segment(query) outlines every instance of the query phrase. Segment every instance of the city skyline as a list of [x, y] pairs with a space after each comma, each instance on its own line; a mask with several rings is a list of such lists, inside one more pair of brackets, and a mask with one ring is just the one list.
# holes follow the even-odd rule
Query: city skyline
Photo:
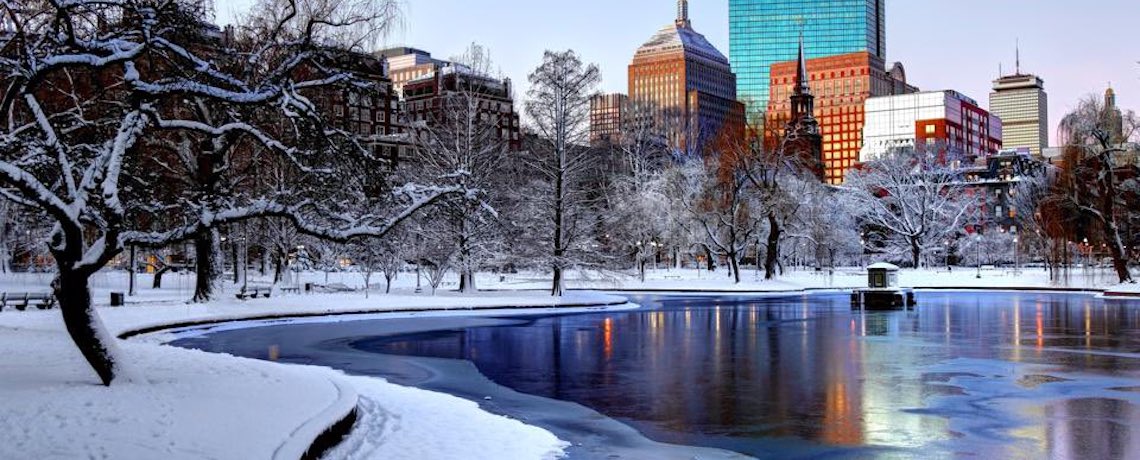
[[[1113, 55], [1129, 38], [1130, 16], [1121, 14], [1091, 15], [1089, 11], [1124, 11], [1132, 6], [1128, 0], [1093, 0], [1079, 4], [1051, 2], [1045, 9], [1036, 1], [1017, 0], [995, 3], [978, 0], [962, 0], [954, 8], [938, 10], [938, 24], [949, 24], [974, 33], [968, 34], [956, 29], [940, 36], [954, 36], [953, 40], [931, 38], [926, 2], [887, 1], [887, 63], [902, 62], [907, 69], [909, 82], [924, 90], [954, 89], [985, 102], [1002, 65], [1006, 74], [1013, 73], [1016, 41], [1020, 40], [1022, 71], [1042, 76], [1050, 94], [1050, 143], [1055, 142], [1056, 123], [1086, 95], [1102, 96], [1110, 81], [1118, 96], [1120, 108], [1140, 111], [1140, 56]], [[381, 47], [405, 45], [426, 49], [441, 58], [460, 55], [472, 41], [487, 47], [502, 74], [518, 82], [517, 97], [525, 97], [527, 75], [538, 64], [545, 49], [574, 49], [588, 62], [598, 63], [603, 75], [601, 92], [627, 92], [627, 62], [646, 37], [675, 15], [675, 0], [631, 0], [619, 3], [587, 0], [571, 3], [536, 3], [519, 0], [500, 0], [492, 10], [479, 3], [454, 0], [431, 0], [414, 4], [403, 2], [403, 25], [386, 39]], [[728, 51], [728, 0], [690, 1], [692, 23], [719, 49]], [[218, 22], [225, 24], [251, 4], [253, 0], [232, 0], [216, 4]], [[1034, 8], [1033, 27], [1010, 25], [1025, 16], [1017, 13], [1022, 8]], [[539, 39], [519, 39], [523, 36], [543, 37]], [[1071, 37], [1058, 32], [1073, 30]], [[1096, 30], [1095, 35], [1080, 30]]]

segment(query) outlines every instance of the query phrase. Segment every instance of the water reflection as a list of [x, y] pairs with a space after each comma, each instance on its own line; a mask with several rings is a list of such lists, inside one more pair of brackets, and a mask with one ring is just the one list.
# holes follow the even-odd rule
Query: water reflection
[[[780, 299], [653, 297], [634, 299], [650, 308], [638, 311], [518, 319], [507, 325], [463, 328], [391, 337], [371, 337], [359, 323], [325, 324], [325, 332], [344, 327], [344, 345], [368, 352], [471, 360], [490, 379], [523, 392], [580, 403], [632, 425], [651, 438], [666, 442], [726, 448], [765, 458], [898, 455], [977, 456], [984, 458], [1126, 458], [1140, 451], [1140, 391], [1132, 391], [1140, 374], [1140, 306], [1074, 295], [922, 293], [917, 312], [853, 312], [844, 296], [789, 297]], [[206, 340], [226, 344], [226, 351], [241, 353], [220, 333]], [[287, 336], [288, 326], [280, 326], [278, 337]]]

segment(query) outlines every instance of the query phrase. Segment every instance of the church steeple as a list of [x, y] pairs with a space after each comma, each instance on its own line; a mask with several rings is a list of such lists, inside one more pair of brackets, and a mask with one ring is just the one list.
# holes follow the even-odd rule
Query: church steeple
[[677, 9], [677, 15], [676, 24], [678, 27], [691, 28], [691, 22], [689, 18], [688, 9], [688, 0], [678, 0]]
[[803, 37], [801, 32], [799, 47], [797, 67], [797, 71], [794, 90], [795, 94], [800, 95], [805, 94], [810, 95], [810, 89], [804, 47]]
[[783, 145], [785, 152], [791, 158], [795, 158], [803, 166], [820, 180], [825, 180], [822, 151], [822, 137], [818, 121], [814, 117], [814, 97], [811, 93], [810, 84], [810, 75], [807, 70], [806, 56], [802, 33], [801, 33], [796, 74], [793, 91], [790, 97], [791, 117], [785, 129], [785, 137]]

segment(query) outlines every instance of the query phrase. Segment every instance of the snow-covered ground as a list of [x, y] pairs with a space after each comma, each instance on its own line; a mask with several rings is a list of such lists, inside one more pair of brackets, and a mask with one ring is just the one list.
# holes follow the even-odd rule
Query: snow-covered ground
[[[169, 336], [160, 334], [122, 343], [131, 380], [104, 389], [68, 340], [57, 311], [0, 312], [0, 428], [6, 442], [0, 443], [0, 458], [296, 458], [322, 429], [346, 414], [354, 404], [361, 410], [353, 434], [329, 454], [330, 458], [550, 458], [560, 455], [565, 444], [547, 431], [482, 411], [475, 403], [450, 396], [394, 385], [379, 379], [346, 376], [330, 369], [284, 365], [158, 345]], [[374, 275], [371, 293], [360, 292], [364, 279], [359, 273], [296, 273], [290, 285], [339, 283], [358, 291], [336, 294], [276, 294], [272, 299], [236, 300], [236, 285], [227, 285], [218, 301], [207, 304], [186, 304], [195, 284], [191, 274], [166, 274], [163, 289], [151, 289], [151, 276], [139, 275], [137, 292], [124, 308], [99, 307], [102, 318], [114, 334], [167, 325], [274, 317], [507, 307], [548, 307], [621, 303], [621, 298], [579, 291], [559, 300], [544, 293], [549, 281], [541, 274], [480, 274], [477, 285], [486, 291], [471, 296], [451, 292], [457, 281], [450, 277], [433, 297], [424, 279], [424, 293], [415, 294], [415, 274], [403, 272], [393, 285], [394, 294], [383, 294], [383, 279]], [[743, 283], [733, 284], [725, 271], [651, 269], [644, 283], [628, 273], [578, 274], [568, 283], [573, 288], [620, 290], [784, 291], [865, 286], [866, 275], [858, 269], [842, 269], [830, 274], [793, 270], [777, 281], [762, 281], [754, 270], [745, 271]], [[1063, 283], [1051, 282], [1044, 269], [984, 270], [957, 268], [952, 270], [904, 271], [901, 276], [903, 286], [977, 288], [1074, 288], [1139, 293], [1137, 285], [1116, 286], [1109, 271], [1076, 271]], [[0, 292], [47, 292], [51, 277], [43, 273], [0, 276]], [[92, 280], [97, 300], [105, 306], [111, 292], [125, 292], [127, 277], [121, 272], [104, 272]]]
[[[446, 395], [395, 385], [380, 379], [353, 377], [325, 368], [292, 366], [162, 346], [151, 340], [124, 341], [121, 345], [130, 379], [104, 389], [69, 340], [57, 311], [5, 311], [0, 314], [0, 428], [6, 441], [0, 444], [0, 458], [217, 458], [221, 459], [298, 458], [317, 435], [358, 406], [359, 418], [352, 434], [328, 458], [553, 458], [559, 456], [566, 444], [545, 430], [482, 411], [475, 403]], [[119, 308], [99, 307], [101, 317], [114, 334], [161, 325], [284, 315], [468, 308], [553, 306], [621, 302], [622, 298], [578, 292], [559, 300], [542, 293], [489, 293], [475, 296], [381, 295], [342, 294], [298, 295], [243, 302], [231, 297], [207, 305], [187, 305], [178, 289], [150, 292], [146, 301]], [[113, 291], [115, 285], [98, 287]]]

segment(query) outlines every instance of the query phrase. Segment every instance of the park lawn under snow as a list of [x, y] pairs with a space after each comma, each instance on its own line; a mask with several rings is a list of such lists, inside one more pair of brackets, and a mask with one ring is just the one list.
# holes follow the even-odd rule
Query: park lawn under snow
[[[0, 458], [217, 458], [222, 459], [299, 458], [314, 437], [359, 402], [359, 418], [352, 434], [328, 458], [553, 458], [561, 455], [566, 444], [545, 430], [482, 411], [476, 403], [447, 395], [391, 384], [381, 379], [349, 376], [326, 368], [286, 365], [158, 345], [152, 341], [124, 341], [121, 346], [129, 379], [103, 388], [66, 335], [58, 311], [7, 311], [0, 313], [0, 430], [4, 433]], [[108, 327], [115, 334], [163, 324], [236, 319], [270, 315], [365, 311], [428, 310], [501, 306], [511, 307], [613, 302], [621, 299], [597, 294], [575, 294], [559, 300], [540, 293], [490, 294], [475, 296], [372, 296], [368, 300], [358, 294], [295, 296], [242, 302], [225, 300], [205, 305], [166, 305], [98, 308]]]

